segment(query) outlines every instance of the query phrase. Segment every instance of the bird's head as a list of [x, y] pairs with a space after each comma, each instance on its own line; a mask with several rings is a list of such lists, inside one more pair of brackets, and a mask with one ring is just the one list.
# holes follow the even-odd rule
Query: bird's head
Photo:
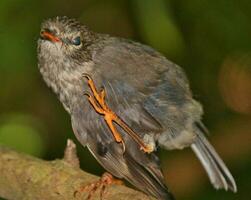
[[95, 38], [95, 34], [86, 27], [76, 20], [64, 16], [62, 17], [57, 17], [49, 19], [42, 23], [41, 27], [40, 38], [38, 41], [38, 48], [40, 53], [47, 55], [46, 57], [54, 57], [55, 59], [62, 58], [75, 58], [80, 59], [85, 56], [86, 48], [93, 42]]

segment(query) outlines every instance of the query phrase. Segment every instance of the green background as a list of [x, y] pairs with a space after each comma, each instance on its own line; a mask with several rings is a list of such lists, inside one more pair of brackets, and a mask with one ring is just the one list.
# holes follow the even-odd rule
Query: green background
[[190, 149], [169, 152], [161, 150], [159, 154], [162, 159], [162, 165], [167, 184], [178, 199], [214, 199], [247, 200], [251, 198], [250, 186], [251, 182], [251, 43], [251, 5], [250, 0], [178, 0], [79, 0], [71, 1], [63, 0], [0, 0], [0, 143], [21, 151], [49, 160], [62, 157], [67, 138], [72, 138], [78, 143], [78, 153], [81, 159], [81, 167], [92, 173], [101, 174], [103, 170], [90, 154], [77, 142], [72, 132], [69, 117], [52, 92], [46, 87], [37, 69], [36, 48], [36, 42], [39, 35], [40, 25], [43, 20], [58, 15], [65, 15], [79, 19], [93, 30], [121, 37], [131, 38], [154, 47], [170, 59], [183, 67], [188, 75], [195, 98], [203, 103], [205, 112], [204, 122], [210, 131], [210, 139], [231, 170], [236, 180], [238, 188], [238, 194], [214, 190], [210, 184], [204, 171]]

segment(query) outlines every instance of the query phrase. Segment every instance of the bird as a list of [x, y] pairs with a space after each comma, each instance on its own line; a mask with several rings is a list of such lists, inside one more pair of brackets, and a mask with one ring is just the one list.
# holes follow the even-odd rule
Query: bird
[[143, 192], [160, 200], [170, 200], [175, 198], [166, 185], [161, 167], [161, 162], [157, 155], [158, 149], [175, 150], [190, 147], [198, 158], [205, 169], [210, 181], [215, 188], [229, 190], [236, 192], [237, 188], [234, 178], [214, 148], [207, 139], [207, 130], [202, 121], [203, 109], [201, 104], [194, 99], [185, 72], [181, 67], [170, 61], [163, 55], [149, 46], [128, 39], [116, 37], [101, 33], [96, 33], [77, 20], [66, 16], [58, 16], [46, 20], [42, 22], [37, 51], [38, 59], [38, 68], [44, 80], [57, 96], [65, 109], [70, 115], [73, 132], [80, 143], [87, 148], [104, 169], [119, 179], [124, 179]]

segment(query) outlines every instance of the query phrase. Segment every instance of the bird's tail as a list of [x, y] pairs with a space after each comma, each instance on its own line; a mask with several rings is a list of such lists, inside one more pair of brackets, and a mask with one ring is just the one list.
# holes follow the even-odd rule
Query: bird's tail
[[205, 169], [213, 186], [217, 189], [224, 188], [222, 189], [228, 190], [232, 190], [233, 192], [237, 192], [237, 189], [235, 181], [233, 177], [226, 166], [213, 147], [209, 142], [203, 133], [201, 129], [196, 127], [196, 132], [198, 136], [195, 142], [191, 145], [192, 149], [195, 153], [201, 162]]

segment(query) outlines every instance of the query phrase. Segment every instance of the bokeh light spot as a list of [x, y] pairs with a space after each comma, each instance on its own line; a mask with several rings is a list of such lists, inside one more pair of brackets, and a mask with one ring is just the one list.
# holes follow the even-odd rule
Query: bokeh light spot
[[247, 114], [251, 114], [251, 54], [245, 54], [243, 55], [231, 56], [225, 59], [221, 67], [219, 75], [219, 89], [224, 101], [229, 108], [236, 112]]

